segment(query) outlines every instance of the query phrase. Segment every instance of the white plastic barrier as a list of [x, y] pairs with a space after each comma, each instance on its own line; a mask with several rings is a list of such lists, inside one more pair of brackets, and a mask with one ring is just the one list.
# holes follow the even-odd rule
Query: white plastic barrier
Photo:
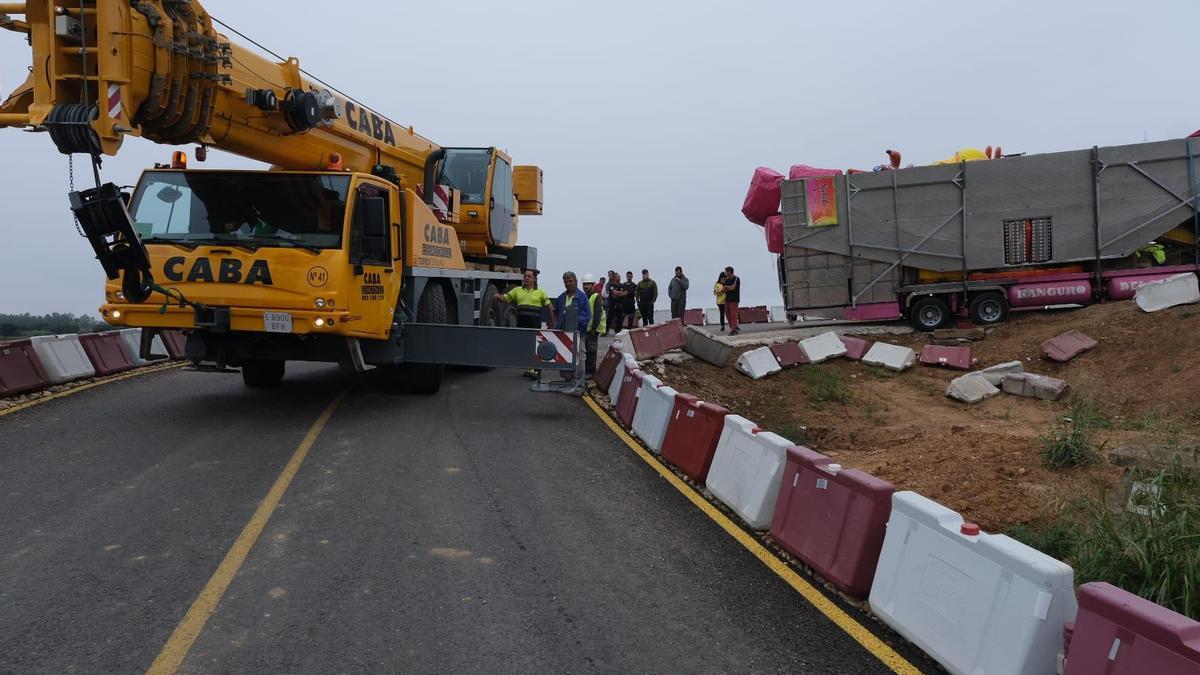
[[704, 310], [706, 325], [717, 326], [719, 327], [721, 323], [719, 311], [717, 308], [709, 308]]
[[913, 492], [898, 492], [893, 495], [892, 510], [869, 599], [871, 610], [892, 628], [939, 661], [952, 674], [1055, 674], [1062, 648], [1063, 623], [1074, 620], [1077, 608], [1073, 586], [1073, 570], [1067, 565], [1006, 536], [981, 533], [976, 525], [964, 524], [960, 514]]
[[770, 313], [770, 321], [778, 323], [783, 323], [787, 322], [787, 312], [785, 306], [772, 306], [769, 311]]
[[727, 415], [706, 482], [709, 491], [738, 515], [753, 529], [764, 530], [770, 526], [786, 461], [786, 453], [792, 442], [774, 433], [758, 430], [754, 423], [738, 415]]
[[615, 408], [618, 402], [618, 398], [625, 375], [628, 369], [636, 366], [636, 359], [627, 351], [623, 353], [623, 359], [617, 364], [615, 374], [608, 391], [611, 405]]
[[1134, 300], [1138, 308], [1146, 312], [1153, 312], [1183, 304], [1192, 304], [1200, 302], [1200, 286], [1195, 273], [1187, 272], [1144, 284], [1137, 289]]
[[910, 348], [876, 341], [861, 360], [865, 364], [881, 366], [897, 372], [902, 371], [912, 366], [916, 361], [916, 353]]
[[951, 381], [946, 391], [948, 397], [970, 404], [978, 403], [986, 399], [999, 394], [1000, 390], [983, 375], [979, 373], [968, 373]]
[[95, 370], [76, 334], [69, 335], [43, 336], [31, 337], [31, 344], [40, 361], [51, 384], [59, 384], [77, 379], [95, 376]]
[[811, 364], [815, 364], [846, 355], [848, 350], [835, 332], [827, 332], [800, 340], [799, 345]]
[[[131, 362], [136, 366], [143, 366], [158, 359], [141, 359], [140, 354], [140, 348], [142, 328], [130, 328], [118, 331], [121, 337], [121, 343], [124, 351]], [[170, 357], [159, 335], [155, 335], [152, 341], [151, 350], [151, 355], [165, 359]]]
[[646, 373], [643, 378], [640, 396], [633, 420], [632, 428], [635, 435], [641, 439], [656, 453], [660, 452], [674, 406], [677, 393], [675, 389], [665, 385], [656, 377]]
[[764, 346], [744, 353], [739, 357], [736, 363], [736, 368], [753, 379], [757, 380], [783, 370], [769, 347]]

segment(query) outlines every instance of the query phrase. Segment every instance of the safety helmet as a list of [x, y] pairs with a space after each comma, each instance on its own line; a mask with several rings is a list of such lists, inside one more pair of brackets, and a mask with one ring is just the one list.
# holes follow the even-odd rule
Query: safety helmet
[[582, 279], [582, 283], [585, 284], [591, 283], [595, 283], [595, 276], [591, 274], [585, 274]]

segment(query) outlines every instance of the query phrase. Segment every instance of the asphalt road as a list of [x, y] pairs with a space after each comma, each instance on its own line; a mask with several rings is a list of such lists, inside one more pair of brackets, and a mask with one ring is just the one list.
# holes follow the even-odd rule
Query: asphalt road
[[143, 672], [154, 660], [314, 422], [337, 393], [350, 387], [185, 659], [180, 672], [631, 671], [885, 673], [883, 665], [818, 612], [643, 463], [577, 399], [528, 393], [528, 382], [510, 371], [452, 373], [438, 397], [394, 394], [382, 381], [316, 365], [291, 369], [283, 387], [271, 392], [246, 390], [237, 376], [168, 371], [99, 387], [0, 418], [0, 673]]

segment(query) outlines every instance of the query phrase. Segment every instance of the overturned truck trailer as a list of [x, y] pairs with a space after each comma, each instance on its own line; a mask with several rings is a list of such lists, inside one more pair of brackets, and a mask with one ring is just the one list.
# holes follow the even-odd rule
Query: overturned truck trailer
[[781, 188], [785, 249], [778, 262], [781, 288], [789, 313], [859, 320], [909, 319], [918, 329], [933, 330], [964, 316], [981, 325], [1003, 322], [1010, 311], [1131, 298], [1140, 284], [1197, 269], [1198, 175], [1198, 138], [1167, 141], [875, 172], [784, 181]]

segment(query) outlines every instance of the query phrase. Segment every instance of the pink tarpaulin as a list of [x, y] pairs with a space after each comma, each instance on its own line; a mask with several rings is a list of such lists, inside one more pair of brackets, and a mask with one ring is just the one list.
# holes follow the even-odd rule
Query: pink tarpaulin
[[772, 215], [767, 219], [764, 227], [768, 251], [775, 254], [782, 254], [785, 248], [784, 237], [783, 217], [779, 215]]
[[829, 169], [819, 168], [801, 164], [791, 166], [789, 172], [788, 180], [799, 180], [807, 178], [842, 175], [843, 172], [839, 169]]
[[767, 167], [758, 167], [755, 171], [741, 211], [747, 219], [756, 224], [762, 226], [769, 217], [779, 213], [783, 175]]

